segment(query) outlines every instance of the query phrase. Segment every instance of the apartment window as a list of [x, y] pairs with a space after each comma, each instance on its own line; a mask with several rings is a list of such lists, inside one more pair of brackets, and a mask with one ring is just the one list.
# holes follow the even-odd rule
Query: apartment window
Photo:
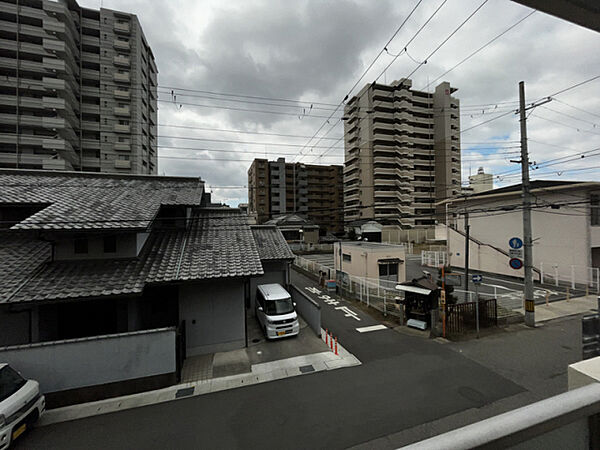
[[342, 257], [343, 261], [346, 262], [351, 262], [351, 255], [349, 254], [343, 254]]
[[106, 35], [108, 34], [104, 34], [104, 40], [106, 40], [108, 36]]
[[103, 240], [104, 248], [104, 253], [116, 253], [116, 247], [117, 243], [116, 236], [112, 235], [113, 236], [105, 236]]
[[108, 142], [108, 138], [107, 140], [108, 136], [106, 135], [104, 135], [104, 142]]
[[130, 159], [129, 155], [118, 155], [118, 159], [124, 161], [129, 161]]
[[592, 194], [590, 198], [591, 208], [591, 225], [594, 226], [600, 226], [600, 195], [598, 194]]
[[88, 240], [84, 238], [79, 238], [81, 239], [75, 239], [74, 242], [74, 253], [77, 254], [87, 254], [88, 252]]

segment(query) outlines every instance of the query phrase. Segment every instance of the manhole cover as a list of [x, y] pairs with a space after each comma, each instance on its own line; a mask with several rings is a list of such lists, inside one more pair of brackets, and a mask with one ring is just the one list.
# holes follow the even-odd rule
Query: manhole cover
[[308, 365], [299, 367], [300, 372], [303, 373], [307, 373], [315, 371], [314, 367], [312, 365]]
[[251, 342], [255, 343], [259, 343], [261, 340], [262, 339], [255, 338], [251, 340], [253, 341]]
[[194, 387], [191, 387], [189, 388], [180, 389], [176, 392], [175, 397], [178, 398], [179, 398], [192, 395], [194, 392]]

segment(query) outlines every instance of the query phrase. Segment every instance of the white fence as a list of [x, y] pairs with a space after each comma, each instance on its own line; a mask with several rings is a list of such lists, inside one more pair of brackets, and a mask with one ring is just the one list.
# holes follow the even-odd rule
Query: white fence
[[540, 271], [542, 283], [554, 284], [557, 288], [560, 285], [567, 285], [574, 289], [585, 290], [589, 292], [594, 292], [600, 294], [600, 268], [575, 265], [564, 265], [540, 262]]
[[446, 266], [447, 264], [447, 256], [446, 252], [442, 251], [427, 251], [423, 250], [421, 253], [421, 265], [423, 266], [434, 267], [439, 268], [441, 265]]
[[319, 263], [296, 255], [294, 265], [308, 272], [318, 275], [324, 273], [327, 278], [332, 279], [337, 278], [345, 297], [352, 298], [361, 302], [380, 311], [385, 315], [402, 316], [401, 308], [397, 301], [403, 298], [403, 293], [395, 288], [398, 282], [389, 280], [358, 277], [342, 272], [338, 275], [335, 269], [330, 268]]
[[[402, 312], [398, 300], [404, 299], [404, 293], [394, 287], [399, 283], [394, 281], [357, 277], [343, 272], [339, 280], [345, 297], [360, 301], [371, 307], [377, 309], [386, 315], [401, 317]], [[452, 294], [456, 298], [458, 303], [469, 302], [474, 302], [478, 296], [480, 300], [496, 298], [498, 309], [498, 318], [502, 318], [515, 315], [514, 311], [524, 308], [523, 292], [516, 290], [512, 291], [504, 289], [498, 292], [497, 287], [493, 287], [493, 292], [484, 292], [466, 291], [462, 289], [455, 288]], [[298, 267], [317, 276], [321, 273], [331, 279], [336, 279], [336, 271], [328, 267], [311, 260], [297, 256], [294, 263]], [[544, 293], [542, 288], [537, 294], [543, 297]]]

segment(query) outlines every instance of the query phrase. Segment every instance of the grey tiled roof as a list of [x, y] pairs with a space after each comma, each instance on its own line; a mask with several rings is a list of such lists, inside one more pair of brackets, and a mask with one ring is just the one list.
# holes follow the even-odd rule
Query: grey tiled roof
[[14, 293], [36, 273], [51, 256], [51, 246], [48, 242], [37, 240], [32, 240], [27, 238], [3, 233], [0, 237], [0, 303], [10, 300]]
[[153, 231], [140, 258], [103, 260], [59, 261], [48, 264], [28, 282], [11, 298], [12, 302], [38, 301], [59, 299], [141, 294], [146, 283], [174, 282], [260, 275], [263, 271], [258, 251], [247, 222], [247, 217], [240, 214], [238, 210], [220, 210], [201, 210], [195, 214], [190, 230]]
[[146, 228], [155, 217], [161, 205], [179, 205], [200, 206], [202, 198], [203, 183], [200, 179], [186, 178], [138, 176], [120, 176], [103, 174], [47, 172], [3, 169], [0, 173], [0, 203], [25, 204], [38, 204], [44, 208], [11, 228], [16, 229], [135, 229]]
[[294, 255], [280, 230], [275, 225], [258, 225], [254, 226], [251, 226], [253, 236], [256, 243], [261, 260], [279, 260], [294, 259]]

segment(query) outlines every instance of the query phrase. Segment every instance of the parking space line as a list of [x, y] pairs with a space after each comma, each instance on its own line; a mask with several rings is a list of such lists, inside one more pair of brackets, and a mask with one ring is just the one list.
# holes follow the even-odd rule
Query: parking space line
[[363, 333], [368, 332], [386, 329], [388, 328], [384, 325], [380, 324], [380, 325], [369, 326], [360, 328], [356, 328], [356, 331], [360, 332], [358, 333]]

